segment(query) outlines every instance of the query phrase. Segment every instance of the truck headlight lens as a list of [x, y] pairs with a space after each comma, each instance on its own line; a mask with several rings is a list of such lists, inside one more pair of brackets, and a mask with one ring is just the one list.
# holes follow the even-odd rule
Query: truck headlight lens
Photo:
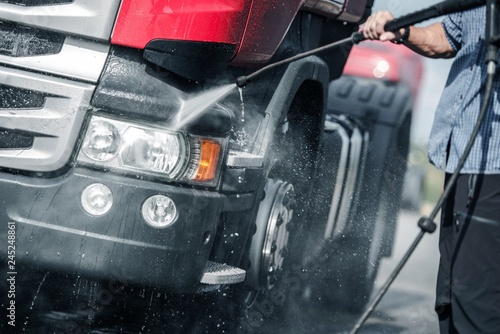
[[187, 143], [178, 135], [143, 129], [130, 127], [123, 133], [123, 144], [120, 156], [121, 164], [128, 168], [161, 173], [173, 177], [177, 176], [185, 163], [185, 158], [187, 154], [186, 149]]
[[104, 121], [98, 121], [92, 122], [87, 132], [87, 135], [83, 144], [82, 150], [85, 155], [91, 159], [97, 161], [106, 161], [112, 159], [118, 152], [120, 145], [120, 136], [115, 126], [109, 122], [102, 120]]
[[105, 169], [134, 173], [139, 177], [143, 174], [160, 177], [167, 180], [213, 185], [217, 179], [222, 150], [222, 140], [218, 139], [190, 136], [178, 131], [173, 131], [153, 125], [146, 125], [120, 121], [99, 116], [93, 116], [88, 127], [78, 158], [79, 163], [90, 165]]

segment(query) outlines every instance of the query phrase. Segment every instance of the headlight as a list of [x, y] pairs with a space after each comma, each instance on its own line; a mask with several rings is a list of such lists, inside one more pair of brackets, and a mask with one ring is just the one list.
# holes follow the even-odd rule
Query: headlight
[[128, 168], [161, 173], [167, 175], [171, 178], [177, 177], [185, 164], [185, 158], [188, 154], [187, 149], [187, 141], [179, 135], [131, 127], [130, 127], [123, 132], [123, 146], [119, 157], [122, 165]]
[[220, 165], [221, 141], [217, 139], [188, 136], [181, 132], [150, 126], [130, 123], [93, 115], [91, 120], [78, 157], [79, 163], [96, 166], [105, 169], [118, 170], [161, 177], [168, 180], [194, 182], [206, 184], [212, 184], [216, 179]]
[[117, 130], [111, 123], [103, 121], [94, 121], [89, 128], [83, 146], [83, 153], [88, 157], [96, 161], [106, 161], [112, 159], [118, 152], [121, 140]]

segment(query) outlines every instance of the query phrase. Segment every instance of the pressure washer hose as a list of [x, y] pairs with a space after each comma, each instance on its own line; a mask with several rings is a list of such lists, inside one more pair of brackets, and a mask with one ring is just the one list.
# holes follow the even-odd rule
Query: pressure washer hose
[[[479, 115], [476, 123], [468, 143], [455, 171], [451, 177], [429, 216], [419, 218], [418, 225], [421, 230], [410, 247], [379, 291], [369, 303], [349, 334], [356, 334], [365, 322], [370, 316], [375, 308], [383, 297], [418, 245], [425, 233], [433, 233], [437, 227], [434, 220], [456, 183], [461, 170], [467, 159], [477, 137], [486, 114], [491, 97], [494, 75], [496, 71], [496, 58], [495, 61], [489, 60], [487, 64], [487, 81]], [[349, 37], [306, 52], [300, 53], [292, 57], [284, 59], [266, 66], [246, 76], [241, 76], [236, 79], [236, 86], [243, 87], [249, 83], [252, 79], [264, 72], [277, 67], [335, 47], [350, 43], [355, 45], [365, 40], [365, 37], [359, 32], [355, 32]]]
[[426, 232], [433, 233], [436, 228], [436, 224], [434, 220], [445, 201], [450, 195], [452, 189], [456, 183], [461, 170], [467, 159], [480, 130], [482, 124], [487, 111], [492, 90], [494, 74], [496, 69], [496, 65], [490, 66], [491, 62], [488, 66], [488, 76], [485, 88], [485, 92], [478, 118], [466, 148], [461, 158], [455, 171], [449, 180], [443, 192], [439, 198], [432, 211], [428, 217], [421, 217], [418, 223], [421, 230], [411, 246], [400, 261], [397, 266], [376, 295], [369, 303], [349, 334], [356, 334], [364, 323], [369, 317], [373, 311], [385, 294], [390, 286], [406, 263], [409, 258]]
[[313, 55], [326, 50], [346, 44], [357, 44], [366, 39], [360, 32], [355, 32], [349, 37], [305, 52], [296, 55], [271, 64], [264, 67], [246, 76], [241, 76], [236, 79], [236, 85], [239, 87], [243, 87], [247, 85], [251, 80], [262, 73], [285, 64]]

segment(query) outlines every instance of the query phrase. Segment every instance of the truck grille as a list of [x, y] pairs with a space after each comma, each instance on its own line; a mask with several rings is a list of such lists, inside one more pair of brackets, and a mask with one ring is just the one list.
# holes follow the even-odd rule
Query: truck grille
[[33, 136], [26, 135], [18, 132], [0, 128], [0, 149], [28, 149], [32, 147], [34, 140]]
[[90, 107], [90, 100], [95, 87], [94, 85], [57, 77], [0, 66], [0, 168], [38, 172], [51, 172], [63, 168], [70, 160], [72, 154], [86, 114]]
[[26, 27], [4, 22], [0, 22], [0, 54], [16, 57], [24, 57], [42, 55], [56, 54], [60, 52], [65, 39], [64, 35], [33, 28]]
[[19, 24], [45, 30], [55, 31], [67, 35], [85, 37], [91, 40], [97, 40], [103, 42], [109, 42], [111, 34], [121, 1], [122, 0], [0, 0], [0, 20], [3, 21], [15, 22]]
[[0, 100], [0, 109], [38, 109], [43, 107], [45, 100], [45, 96], [37, 92], [15, 87], [11, 87], [0, 84], [0, 96], [2, 97]]
[[0, 0], [0, 2], [9, 3], [18, 5], [29, 6], [49, 5], [60, 4], [66, 4], [71, 3], [75, 0]]

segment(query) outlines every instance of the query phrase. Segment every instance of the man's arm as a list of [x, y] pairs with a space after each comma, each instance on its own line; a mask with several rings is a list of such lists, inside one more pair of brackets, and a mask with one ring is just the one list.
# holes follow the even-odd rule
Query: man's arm
[[[455, 55], [454, 51], [447, 39], [444, 29], [440, 23], [436, 23], [425, 27], [419, 27], [413, 26], [409, 27], [410, 31], [408, 40], [403, 44], [417, 53], [430, 58], [450, 58]], [[363, 28], [363, 34], [367, 39], [385, 41], [396, 40], [400, 38], [404, 32], [404, 28], [397, 32], [385, 32], [384, 27], [387, 22], [394, 19], [393, 15], [387, 11], [378, 11], [368, 18]]]

